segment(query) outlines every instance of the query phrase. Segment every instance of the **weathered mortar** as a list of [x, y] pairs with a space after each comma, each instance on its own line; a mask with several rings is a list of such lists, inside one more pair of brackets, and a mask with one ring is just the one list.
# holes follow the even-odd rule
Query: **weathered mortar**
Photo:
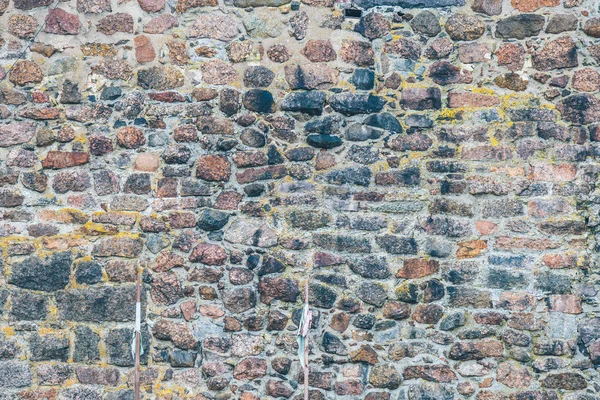
[[[301, 289], [309, 276], [314, 321], [310, 339], [310, 399], [586, 399], [599, 397], [600, 329], [596, 243], [598, 212], [596, 151], [600, 136], [600, 21], [598, 6], [593, 0], [428, 0], [360, 0], [364, 18], [348, 20], [334, 0], [304, 0], [296, 11], [287, 0], [143, 0], [133, 1], [83, 0], [60, 2], [53, 13], [50, 0], [0, 0], [1, 51], [0, 68], [0, 247], [0, 399], [132, 399], [133, 362], [129, 349], [134, 313], [136, 271], [144, 269], [143, 396], [149, 399], [301, 398], [303, 379], [296, 356], [295, 335], [302, 305]], [[46, 20], [44, 29], [20, 61], [18, 55]]]

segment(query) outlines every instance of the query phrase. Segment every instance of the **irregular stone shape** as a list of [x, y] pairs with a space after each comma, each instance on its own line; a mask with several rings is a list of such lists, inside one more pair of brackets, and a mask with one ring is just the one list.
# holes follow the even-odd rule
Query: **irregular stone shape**
[[141, 64], [150, 62], [154, 60], [156, 56], [156, 53], [149, 38], [143, 35], [139, 35], [134, 38], [134, 44], [136, 57], [136, 61]]
[[81, 29], [81, 24], [77, 15], [69, 13], [59, 8], [56, 8], [46, 17], [44, 30], [46, 33], [50, 33], [62, 35], [77, 35]]
[[393, 390], [398, 388], [402, 382], [402, 377], [393, 364], [378, 364], [373, 366], [370, 372], [369, 377], [369, 383], [378, 388], [382, 388], [386, 389]]
[[8, 21], [8, 32], [18, 37], [23, 39], [32, 37], [37, 31], [39, 24], [35, 18], [31, 16], [27, 15], [16, 14], [11, 16]]
[[13, 123], [6, 125], [0, 125], [0, 147], [9, 147], [14, 145], [26, 143], [33, 138], [36, 132], [37, 125], [32, 122], [23, 122], [19, 123]]
[[9, 72], [9, 80], [16, 85], [24, 86], [30, 83], [40, 83], [44, 77], [43, 73], [41, 69], [35, 62], [27, 60], [22, 60], [17, 62]]
[[215, 12], [216, 13], [211, 13], [201, 14], [197, 17], [195, 22], [190, 29], [189, 37], [194, 38], [207, 38], [214, 39], [226, 42], [233, 40], [238, 36], [238, 21], [229, 15]]
[[532, 59], [534, 68], [541, 71], [546, 71], [563, 68], [578, 67], [578, 61], [576, 43], [569, 37], [562, 37], [546, 43], [542, 48], [533, 54]]
[[46, 335], [39, 335], [35, 334], [30, 340], [30, 361], [38, 361], [57, 360], [65, 362], [69, 356], [69, 341], [68, 337], [62, 337], [50, 334]]
[[95, 244], [93, 249], [92, 254], [98, 257], [115, 257], [135, 258], [141, 253], [143, 244], [142, 240], [138, 238], [126, 236], [108, 239]]
[[416, 379], [420, 378], [428, 381], [435, 382], [448, 383], [456, 380], [456, 375], [451, 368], [445, 365], [420, 365], [416, 366], [408, 366], [403, 372], [403, 376], [405, 380]]
[[326, 96], [324, 92], [316, 91], [310, 91], [308, 92], [294, 92], [287, 95], [283, 100], [281, 104], [281, 110], [286, 111], [294, 111], [306, 113], [312, 115], [321, 115], [326, 100]]
[[325, 89], [336, 83], [337, 83], [340, 72], [336, 69], [330, 67], [324, 64], [306, 64], [304, 65], [286, 65], [284, 68], [286, 81], [287, 81], [291, 89]]
[[242, 102], [245, 108], [249, 110], [264, 114], [271, 113], [275, 111], [275, 105], [272, 94], [266, 90], [256, 89], [252, 89], [244, 93], [243, 97]]
[[502, 0], [475, 0], [471, 6], [473, 11], [485, 14], [491, 16], [496, 15], [500, 15], [502, 12]]
[[231, 164], [225, 157], [221, 156], [205, 155], [198, 159], [196, 170], [196, 177], [209, 181], [228, 181], [231, 174]]
[[354, 64], [361, 67], [367, 67], [374, 64], [374, 53], [370, 43], [356, 40], [345, 40], [343, 43], [339, 53], [344, 62]]
[[[115, 329], [110, 329], [106, 334], [105, 341], [108, 358], [108, 363], [114, 365], [122, 367], [130, 367], [134, 365], [134, 359], [132, 355], [130, 341], [133, 334], [133, 328], [117, 328]], [[146, 364], [150, 350], [150, 336], [146, 324], [143, 324], [141, 328], [141, 343], [143, 351], [140, 356], [140, 361], [142, 364]]]
[[18, 9], [25, 10], [29, 10], [40, 7], [44, 7], [48, 6], [52, 4], [52, 1], [48, 0], [16, 0], [14, 3], [14, 7]]
[[441, 108], [441, 91], [437, 88], [410, 88], [404, 90], [402, 93], [402, 97], [400, 104], [403, 108], [408, 109], [416, 110], [439, 109]]
[[549, 374], [541, 380], [541, 386], [547, 388], [553, 389], [574, 390], [580, 390], [584, 389], [588, 386], [587, 381], [583, 376], [577, 373], [573, 372], [564, 372], [560, 373]]
[[137, 74], [138, 80], [138, 85], [144, 89], [167, 90], [175, 89], [184, 85], [184, 77], [181, 71], [174, 67], [152, 67], [148, 69], [139, 70]]
[[273, 230], [269, 228], [266, 224], [250, 220], [238, 219], [225, 231], [224, 240], [225, 240], [231, 243], [243, 244], [261, 247], [274, 247], [277, 243], [277, 236]]
[[368, 39], [372, 40], [380, 37], [384, 36], [390, 32], [391, 25], [388, 19], [383, 15], [378, 13], [372, 12], [362, 17], [357, 25], [356, 30]]
[[514, 8], [520, 11], [524, 12], [528, 12], [535, 11], [542, 7], [554, 7], [560, 4], [560, 0], [512, 0], [511, 3]]
[[231, 312], [236, 313], [241, 313], [248, 310], [252, 308], [256, 305], [256, 292], [249, 288], [235, 288], [231, 289], [227, 289], [220, 292], [223, 302], [225, 308]]
[[305, 38], [308, 29], [309, 19], [308, 15], [303, 10], [299, 12], [295, 13], [293, 17], [289, 21], [290, 29], [289, 34], [299, 41]]
[[600, 17], [595, 17], [589, 19], [584, 23], [583, 30], [588, 36], [596, 38], [600, 38]]
[[532, 377], [527, 368], [518, 365], [514, 363], [508, 362], [504, 362], [499, 364], [496, 372], [497, 381], [509, 387], [514, 388], [529, 388], [532, 378]]
[[412, 29], [418, 33], [431, 37], [438, 35], [441, 31], [439, 19], [433, 12], [426, 10], [418, 13], [410, 22]]
[[178, 13], [183, 13], [191, 8], [202, 7], [214, 7], [218, 5], [218, 0], [178, 0], [176, 9]]
[[138, 3], [143, 10], [147, 12], [158, 12], [163, 10], [165, 5], [165, 1], [163, 0], [138, 0]]
[[[317, 40], [319, 39], [314, 39], [308, 41], [302, 50], [302, 54], [308, 59], [313, 62], [324, 62], [333, 61], [337, 59], [337, 55], [329, 39]], [[269, 58], [273, 59], [270, 54]]]
[[335, 94], [330, 97], [329, 102], [333, 109], [345, 115], [365, 114], [379, 112], [385, 104], [385, 100], [380, 97], [369, 94], [341, 93], [339, 94]]
[[457, 41], [468, 41], [475, 40], [482, 36], [485, 31], [485, 24], [477, 17], [465, 14], [458, 13], [452, 15], [446, 22], [444, 26], [446, 31], [452, 40]]
[[465, 4], [463, 0], [358, 0], [353, 3], [360, 8], [369, 8], [381, 6], [394, 6], [406, 8], [421, 8], [430, 7], [435, 8], [439, 7], [460, 6]]
[[429, 69], [429, 75], [434, 82], [441, 85], [447, 85], [463, 83], [472, 83], [472, 76], [470, 72], [461, 69], [446, 61], [438, 61], [431, 65]]
[[161, 14], [148, 22], [144, 27], [144, 32], [150, 34], [159, 34], [163, 33], [169, 29], [173, 27], [180, 26], [177, 17], [169, 14]]
[[106, 11], [111, 12], [112, 11], [111, 6], [111, 2], [108, 0], [77, 0], [77, 11], [81, 13], [101, 13]]
[[521, 14], [512, 16], [499, 21], [496, 25], [496, 36], [505, 39], [523, 39], [527, 37], [536, 36], [541, 32], [545, 24], [545, 19], [543, 16], [535, 14]]
[[202, 63], [200, 68], [202, 72], [202, 77], [205, 82], [209, 84], [220, 85], [225, 85], [231, 83], [237, 79], [237, 73], [235, 69], [228, 64], [220, 60], [212, 60]]
[[571, 82], [571, 86], [575, 89], [579, 91], [588, 92], [592, 92], [597, 91], [600, 87], [600, 74], [595, 69], [589, 68], [585, 68], [575, 72]]
[[268, 87], [271, 83], [275, 77], [275, 74], [269, 69], [263, 66], [249, 66], [244, 73], [244, 84], [248, 87]]
[[72, 259], [70, 253], [57, 253], [50, 257], [43, 259], [36, 257], [30, 257], [12, 267], [12, 272], [8, 282], [21, 288], [44, 291], [54, 291], [63, 289], [68, 285], [71, 272], [71, 267]]
[[317, 148], [326, 149], [330, 149], [341, 146], [343, 143], [342, 139], [336, 136], [331, 135], [319, 134], [312, 134], [307, 136], [307, 143], [312, 146]]
[[558, 103], [557, 108], [560, 112], [563, 120], [577, 124], [586, 125], [597, 121], [600, 116], [600, 99], [590, 94], [576, 94], [563, 99]]
[[34, 321], [47, 319], [48, 314], [48, 297], [24, 290], [22, 291], [13, 292], [12, 297], [12, 306], [10, 316], [16, 320]]
[[569, 31], [576, 31], [578, 22], [577, 16], [569, 14], [554, 14], [550, 19], [545, 29], [545, 33], [557, 34]]
[[[107, 321], [122, 322], [135, 320], [135, 307], [131, 307], [132, 302], [135, 303], [136, 293], [135, 285], [126, 285], [117, 287], [95, 287], [83, 289], [73, 289], [58, 292], [56, 297], [59, 314], [61, 319], [72, 321], [84, 321], [103, 322]], [[146, 308], [142, 307], [142, 320], [144, 319], [145, 309]]]
[[116, 13], [107, 16], [100, 20], [96, 26], [97, 30], [102, 33], [106, 35], [112, 35], [119, 32], [128, 33], [132, 33], [134, 24], [132, 14], [124, 13]]
[[50, 151], [42, 162], [42, 168], [61, 169], [81, 165], [87, 163], [89, 160], [89, 153], [81, 152], [68, 152]]

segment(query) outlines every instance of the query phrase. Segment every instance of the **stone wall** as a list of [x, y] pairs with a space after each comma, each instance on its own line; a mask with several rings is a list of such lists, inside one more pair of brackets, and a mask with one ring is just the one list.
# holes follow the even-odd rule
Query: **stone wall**
[[596, 233], [599, 219], [597, 144], [600, 140], [600, 14], [596, 0], [376, 0], [357, 0], [363, 18], [344, 18], [343, 5], [330, 0], [218, 0], [1, 0], [0, 103], [0, 399], [133, 399], [131, 348], [137, 270], [143, 270], [143, 396], [151, 400], [300, 398], [303, 386], [295, 336], [307, 278], [314, 321], [310, 339], [310, 399], [369, 399], [588, 400], [600, 398], [600, 316]]

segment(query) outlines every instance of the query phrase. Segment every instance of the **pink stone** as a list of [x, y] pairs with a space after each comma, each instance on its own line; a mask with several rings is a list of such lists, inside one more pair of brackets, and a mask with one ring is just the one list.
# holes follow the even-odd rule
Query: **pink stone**
[[69, 13], [59, 8], [56, 8], [47, 15], [46, 20], [46, 24], [44, 32], [62, 35], [76, 35], [80, 32], [81, 24], [77, 15]]

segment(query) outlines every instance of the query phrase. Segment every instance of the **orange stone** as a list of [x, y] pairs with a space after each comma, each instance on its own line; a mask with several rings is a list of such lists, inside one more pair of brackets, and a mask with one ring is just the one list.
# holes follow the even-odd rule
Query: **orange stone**
[[475, 257], [483, 252], [488, 249], [487, 241], [481, 240], [474, 240], [470, 241], [460, 242], [458, 244], [459, 247], [456, 254], [459, 259], [470, 258]]
[[412, 279], [419, 278], [437, 273], [439, 270], [439, 262], [435, 260], [417, 259], [405, 259], [404, 262], [404, 266], [397, 272], [396, 276], [397, 278]]
[[560, 5], [560, 0], [512, 0], [511, 3], [514, 8], [520, 11], [525, 12], [530, 12], [535, 11], [543, 7], [554, 7]]

